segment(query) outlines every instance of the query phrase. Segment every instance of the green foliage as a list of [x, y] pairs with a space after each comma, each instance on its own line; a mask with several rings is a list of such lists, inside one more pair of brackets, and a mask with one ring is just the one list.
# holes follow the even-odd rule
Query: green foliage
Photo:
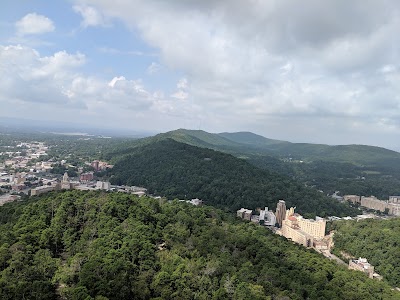
[[396, 218], [388, 220], [379, 220], [369, 219], [357, 222], [351, 221], [338, 221], [333, 223], [332, 229], [336, 231], [334, 236], [335, 246], [335, 252], [340, 256], [342, 251], [355, 257], [366, 257], [370, 263], [375, 266], [375, 271], [381, 275], [394, 286], [400, 286], [400, 259], [399, 255], [400, 237], [400, 219]]
[[127, 156], [138, 147], [169, 139], [195, 146], [226, 152], [238, 157], [248, 159], [249, 162], [258, 167], [270, 171], [274, 171], [322, 191], [327, 195], [339, 190], [342, 194], [356, 194], [368, 196], [373, 195], [386, 200], [389, 195], [400, 194], [400, 175], [398, 171], [400, 164], [400, 153], [382, 148], [360, 145], [332, 146], [316, 144], [294, 143], [270, 139], [248, 132], [226, 133], [214, 134], [199, 130], [191, 130], [179, 129], [151, 137], [124, 143], [113, 148], [109, 148], [110, 152], [104, 153], [104, 158], [116, 162], [122, 157]]
[[164, 140], [131, 150], [131, 154], [122, 158], [109, 172], [111, 182], [115, 184], [121, 184], [145, 186], [152, 193], [170, 198], [200, 198], [208, 204], [231, 210], [235, 210], [241, 207], [254, 208], [268, 206], [274, 210], [279, 199], [285, 199], [288, 206], [296, 206], [298, 211], [308, 216], [345, 215], [355, 215], [357, 211], [345, 205], [324, 196], [319, 192], [295, 182], [284, 176], [261, 170], [240, 159], [230, 155], [208, 149], [195, 147], [172, 140]]
[[314, 186], [319, 190], [323, 190], [325, 194], [332, 194], [336, 191], [340, 191], [341, 195], [354, 194], [362, 196], [368, 196], [373, 195], [381, 199], [387, 199], [391, 195], [395, 195], [400, 194], [400, 176], [399, 172], [393, 172], [393, 170], [383, 166], [371, 167], [363, 166], [359, 166], [349, 163], [322, 161], [303, 162], [303, 163], [283, 161], [273, 157], [258, 155], [250, 155], [247, 160], [257, 167], [282, 174], [304, 183], [309, 186]]
[[[128, 194], [73, 191], [46, 194], [24, 203], [9, 203], [0, 208], [0, 277], [0, 299], [56, 299], [62, 297], [69, 299], [280, 299], [399, 299], [399, 294], [391, 289], [386, 283], [370, 280], [361, 273], [349, 271], [313, 251], [305, 249], [273, 234], [265, 228], [233, 219], [230, 215], [211, 207], [195, 207], [185, 203], [175, 201], [162, 204], [157, 200], [145, 197], [139, 198]], [[12, 211], [12, 217], [3, 216]]]

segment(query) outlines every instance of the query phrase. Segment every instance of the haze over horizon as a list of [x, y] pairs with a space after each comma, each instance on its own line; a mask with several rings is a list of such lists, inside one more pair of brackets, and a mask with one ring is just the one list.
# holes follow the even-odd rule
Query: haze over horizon
[[0, 117], [29, 119], [47, 122], [57, 121], [137, 131], [163, 132], [179, 128], [200, 129], [210, 132], [249, 131], [270, 138], [295, 142], [306, 142], [330, 144], [366, 144], [400, 150], [400, 56], [400, 4], [396, 1], [303, 1], [299, 6], [288, 0], [272, 1], [250, 1], [245, 5], [243, 1], [135, 1], [77, 0], [52, 2], [39, 0], [25, 1], [5, 0], [0, 11]]

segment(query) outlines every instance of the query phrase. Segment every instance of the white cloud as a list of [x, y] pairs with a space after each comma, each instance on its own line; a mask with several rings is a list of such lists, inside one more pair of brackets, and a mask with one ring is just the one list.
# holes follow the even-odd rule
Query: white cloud
[[81, 15], [83, 19], [80, 25], [84, 28], [91, 27], [89, 26], [95, 27], [100, 26], [105, 27], [110, 25], [109, 21], [105, 18], [103, 14], [93, 7], [92, 6], [82, 5], [73, 5], [73, 10]]
[[162, 69], [162, 65], [159, 64], [155, 62], [153, 62], [148, 66], [147, 71], [147, 73], [153, 75], [151, 74], [156, 74], [160, 72]]
[[[76, 0], [74, 10], [83, 17], [81, 27], [110, 25], [110, 20], [120, 20], [155, 53], [127, 51], [104, 47], [97, 49], [103, 54], [127, 55], [148, 65], [147, 74], [154, 74], [162, 70], [157, 76], [144, 76], [152, 90], [139, 80], [107, 75], [97, 76], [79, 74], [79, 54], [58, 53], [45, 58], [33, 52], [21, 53], [19, 68], [27, 81], [42, 77], [50, 80], [52, 73], [58, 80], [50, 81], [68, 101], [83, 99], [90, 110], [110, 108], [110, 103], [114, 103], [123, 113], [128, 107], [137, 112], [149, 111], [161, 116], [179, 116], [184, 113], [192, 114], [192, 118], [203, 118], [212, 131], [254, 129], [269, 136], [269, 127], [291, 136], [314, 135], [322, 139], [337, 128], [347, 129], [353, 137], [368, 135], [374, 128], [399, 129], [400, 109], [400, 37], [397, 32], [400, 25], [400, 4], [393, 0], [379, 2], [372, 0], [360, 1], [310, 0], [297, 4], [289, 0], [254, 1], [226, 0], [202, 1]], [[173, 86], [168, 87], [169, 79], [159, 83], [160, 77], [171, 75], [183, 77]], [[70, 68], [58, 66], [56, 61], [62, 61], [62, 57], [69, 62]], [[30, 69], [31, 55], [35, 58], [34, 72]], [[157, 56], [154, 63], [147, 56]], [[306, 129], [307, 121], [314, 129]], [[9, 78], [3, 77], [4, 82], [9, 82]], [[17, 80], [11, 75], [11, 82]]]
[[35, 13], [30, 13], [26, 15], [23, 18], [16, 22], [15, 26], [16, 26], [18, 36], [19, 35], [24, 35], [41, 34], [49, 32], [53, 32], [55, 29], [55, 27], [52, 21], [48, 18], [42, 15], [39, 15]]
[[0, 100], [14, 101], [38, 103], [63, 104], [73, 106], [83, 106], [79, 100], [71, 101], [66, 95], [66, 91], [65, 87], [73, 75], [73, 70], [85, 63], [85, 57], [81, 54], [69, 54], [63, 51], [55, 53], [51, 56], [41, 57], [39, 53], [35, 50], [24, 46], [0, 46]]
[[0, 46], [0, 105], [2, 109], [2, 115], [18, 112], [18, 117], [33, 118], [55, 119], [67, 121], [73, 120], [79, 116], [84, 117], [88, 120], [97, 120], [98, 124], [104, 124], [104, 116], [108, 119], [111, 124], [119, 124], [121, 120], [127, 121], [133, 116], [142, 117], [145, 121], [151, 119], [150, 115], [159, 114], [179, 114], [193, 110], [188, 105], [175, 102], [172, 97], [164, 99], [164, 93], [158, 90], [154, 91], [148, 90], [140, 79], [134, 80], [128, 79], [123, 76], [119, 76], [106, 80], [93, 76], [86, 76], [80, 72], [81, 68], [85, 63], [86, 59], [85, 55], [79, 53], [70, 54], [65, 51], [60, 51], [48, 56], [41, 56], [39, 52], [29, 47], [13, 45], [9, 46]]
[[117, 82], [122, 80], [126, 80], [127, 79], [123, 76], [118, 76], [120, 77], [115, 77], [110, 81], [108, 85], [113, 88]]
[[180, 90], [176, 92], [171, 95], [171, 97], [181, 100], [186, 100], [188, 98], [189, 94], [181, 90]]
[[[272, 116], [314, 118], [329, 116], [338, 123], [343, 122], [343, 118], [356, 118], [365, 124], [382, 123], [382, 117], [396, 118], [400, 117], [399, 111], [388, 114], [384, 104], [399, 105], [398, 92], [397, 69], [385, 67], [400, 64], [400, 38], [398, 33], [400, 6], [396, 1], [387, 1], [383, 4], [373, 1], [325, 1], [311, 0], [301, 4], [301, 9], [290, 0], [256, 1], [244, 5], [242, 1], [144, 1], [119, 1], [117, 6], [105, 0], [96, 1], [86, 0], [87, 5], [94, 5], [110, 17], [122, 19], [129, 27], [138, 32], [150, 46], [159, 49], [161, 62], [168, 68], [180, 71], [190, 77], [190, 87], [184, 79], [178, 83], [178, 90], [170, 96], [177, 99], [193, 99], [188, 103], [201, 106], [209, 116], [217, 115], [226, 121], [226, 127], [233, 123], [245, 124], [243, 120], [258, 119], [260, 124], [266, 124]], [[384, 78], [380, 77], [379, 68], [388, 75]], [[235, 116], [235, 121], [229, 121], [226, 115]]]
[[177, 84], [177, 88], [180, 89], [187, 89], [188, 85], [188, 82], [186, 78], [182, 78], [182, 80], [181, 78]]

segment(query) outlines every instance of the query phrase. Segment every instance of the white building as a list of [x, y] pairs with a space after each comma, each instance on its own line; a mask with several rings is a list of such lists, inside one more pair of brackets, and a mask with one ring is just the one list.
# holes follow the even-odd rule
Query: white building
[[111, 187], [110, 182], [97, 181], [96, 185], [96, 189], [107, 190], [109, 190]]

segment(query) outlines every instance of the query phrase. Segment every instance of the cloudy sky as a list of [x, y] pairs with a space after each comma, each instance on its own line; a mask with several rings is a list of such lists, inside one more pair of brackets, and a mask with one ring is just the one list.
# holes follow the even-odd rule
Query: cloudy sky
[[234, 131], [251, 131], [268, 137], [293, 141], [338, 144], [358, 143], [384, 146], [400, 150], [400, 5], [399, 1], [339, 0], [326, 1], [252, 0], [112, 0], [47, 1], [43, 0], [3, 0], [0, 15], [0, 117], [15, 117], [35, 120], [64, 121], [104, 127], [160, 132], [178, 128], [201, 129], [211, 132]]

